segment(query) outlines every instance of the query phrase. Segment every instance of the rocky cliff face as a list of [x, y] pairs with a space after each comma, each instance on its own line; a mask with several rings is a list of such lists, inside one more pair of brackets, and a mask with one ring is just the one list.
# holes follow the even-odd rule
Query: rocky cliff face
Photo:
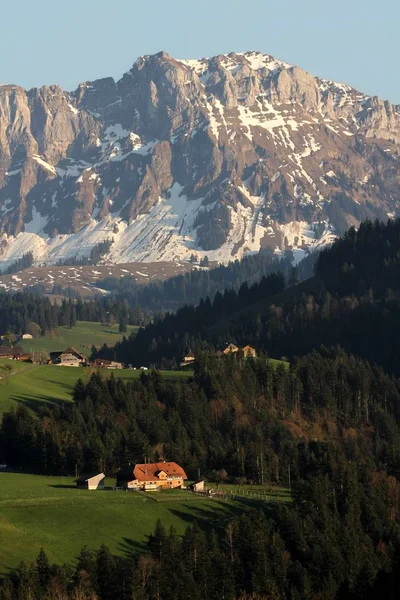
[[368, 217], [384, 219], [399, 212], [400, 193], [400, 108], [375, 97], [368, 97], [350, 87], [314, 77], [303, 70], [256, 52], [189, 61], [177, 60], [164, 53], [140, 58], [118, 83], [110, 78], [83, 84], [71, 94], [56, 86], [26, 91], [14, 85], [0, 86], [0, 267], [6, 267], [27, 251], [32, 251], [37, 264], [51, 264], [67, 257], [89, 254], [92, 246], [105, 239], [114, 240], [106, 259], [114, 262], [186, 259], [193, 253], [224, 261], [267, 246], [283, 250], [291, 247], [297, 254], [330, 240], [346, 227]]

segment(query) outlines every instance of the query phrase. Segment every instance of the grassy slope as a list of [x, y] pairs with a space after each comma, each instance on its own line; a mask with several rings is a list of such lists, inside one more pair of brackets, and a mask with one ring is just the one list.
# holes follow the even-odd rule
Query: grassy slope
[[[71, 368], [52, 365], [32, 365], [20, 363], [6, 359], [0, 359], [0, 374], [3, 378], [0, 382], [0, 414], [21, 402], [33, 409], [40, 403], [70, 401], [73, 388], [76, 382], [80, 378], [87, 381], [94, 370], [90, 368]], [[142, 370], [120, 370], [112, 371], [100, 368], [99, 372], [105, 377], [110, 377], [111, 373], [126, 381], [140, 377]], [[165, 378], [173, 380], [180, 379], [186, 379], [191, 376], [193, 372], [171, 371], [160, 371]]]
[[186, 526], [195, 521], [201, 526], [221, 532], [231, 518], [252, 506], [259, 506], [262, 500], [218, 500], [195, 497], [184, 491], [168, 491], [144, 496], [134, 492], [90, 491], [75, 489], [72, 478], [48, 477], [0, 472], [0, 571], [16, 566], [21, 559], [33, 560], [42, 546], [51, 560], [57, 562], [72, 561], [84, 544], [96, 549], [104, 542], [108, 544], [112, 551], [120, 554], [140, 548], [147, 536], [154, 528], [157, 519], [161, 518], [166, 527], [173, 525], [181, 534]]
[[[105, 343], [109, 345], [113, 345], [122, 338], [124, 334], [119, 333], [117, 323], [114, 327], [104, 326], [99, 323], [94, 322], [78, 321], [77, 326], [73, 328], [65, 327], [59, 327], [53, 335], [32, 340], [21, 340], [21, 344], [26, 351], [31, 351], [38, 352], [42, 350], [48, 353], [55, 351], [62, 351], [70, 346], [74, 346], [83, 354], [89, 357], [91, 350], [91, 345], [101, 345]], [[128, 335], [133, 331], [138, 329], [132, 326], [128, 326], [128, 332], [124, 335]]]
[[[5, 359], [0, 359], [0, 410], [0, 414], [21, 402], [33, 408], [40, 402], [70, 401], [73, 388], [78, 378], [87, 381], [93, 371], [88, 369], [63, 368], [52, 365], [36, 365], [23, 364]], [[79, 321], [75, 328], [61, 327], [51, 336], [21, 342], [25, 350], [37, 352], [43, 350], [48, 353], [52, 351], [64, 350], [69, 346], [73, 346], [89, 357], [91, 345], [114, 344], [124, 336], [118, 332], [118, 325], [111, 327], [104, 326], [98, 323]], [[142, 371], [125, 370], [114, 371], [114, 375], [126, 380], [139, 377]], [[191, 376], [192, 372], [164, 372], [164, 376], [171, 379], [184, 378]], [[106, 377], [110, 377], [111, 371], [102, 369], [101, 373]], [[127, 335], [138, 328], [129, 326]]]

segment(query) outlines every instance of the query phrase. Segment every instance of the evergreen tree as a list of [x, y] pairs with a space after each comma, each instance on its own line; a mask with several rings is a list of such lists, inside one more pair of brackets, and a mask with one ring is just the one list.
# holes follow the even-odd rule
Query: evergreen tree
[[36, 561], [36, 569], [38, 578], [38, 582], [41, 589], [45, 590], [48, 585], [50, 581], [51, 573], [51, 568], [50, 563], [46, 554], [42, 547]]
[[115, 567], [115, 562], [113, 557], [110, 552], [109, 548], [103, 543], [97, 554], [96, 567], [97, 583], [99, 595], [102, 600], [112, 600], [116, 598], [115, 593], [116, 588]]
[[76, 326], [76, 309], [74, 305], [72, 304], [70, 308], [69, 325], [70, 328], [72, 328]]
[[119, 323], [119, 332], [122, 333], [126, 333], [127, 329], [126, 315], [123, 311], [120, 316]]

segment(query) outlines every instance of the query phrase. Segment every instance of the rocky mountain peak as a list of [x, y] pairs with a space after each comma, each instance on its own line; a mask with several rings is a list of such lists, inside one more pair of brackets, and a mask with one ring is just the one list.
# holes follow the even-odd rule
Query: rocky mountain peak
[[104, 259], [114, 262], [188, 259], [193, 253], [223, 262], [269, 245], [277, 251], [292, 250], [296, 257], [330, 240], [350, 224], [358, 224], [363, 218], [386, 218], [399, 212], [399, 181], [400, 108], [387, 101], [361, 93], [347, 85], [315, 77], [300, 68], [258, 52], [231, 53], [195, 60], [179, 60], [163, 52], [139, 58], [119, 81], [109, 78], [80, 84], [75, 92], [66, 92], [56, 85], [26, 91], [15, 85], [0, 86], [0, 255], [4, 269], [30, 250], [38, 264], [49, 264], [78, 255], [89, 254], [92, 247], [106, 239], [113, 243]]

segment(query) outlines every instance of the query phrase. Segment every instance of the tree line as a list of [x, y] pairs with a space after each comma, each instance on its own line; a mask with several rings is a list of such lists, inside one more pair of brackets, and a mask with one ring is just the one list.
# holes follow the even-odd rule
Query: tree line
[[0, 333], [4, 334], [8, 332], [17, 335], [27, 332], [36, 331], [41, 335], [45, 335], [61, 326], [75, 327], [78, 321], [85, 321], [100, 322], [105, 325], [113, 326], [117, 323], [121, 332], [126, 332], [128, 325], [143, 325], [149, 322], [150, 318], [138, 307], [130, 307], [127, 301], [121, 301], [113, 297], [107, 298], [102, 302], [64, 299], [60, 303], [52, 302], [49, 297], [30, 292], [23, 292], [9, 293], [0, 291]]
[[23, 270], [32, 266], [34, 259], [32, 252], [24, 253], [20, 259], [18, 259], [3, 272], [0, 269], [0, 274], [13, 274]]

